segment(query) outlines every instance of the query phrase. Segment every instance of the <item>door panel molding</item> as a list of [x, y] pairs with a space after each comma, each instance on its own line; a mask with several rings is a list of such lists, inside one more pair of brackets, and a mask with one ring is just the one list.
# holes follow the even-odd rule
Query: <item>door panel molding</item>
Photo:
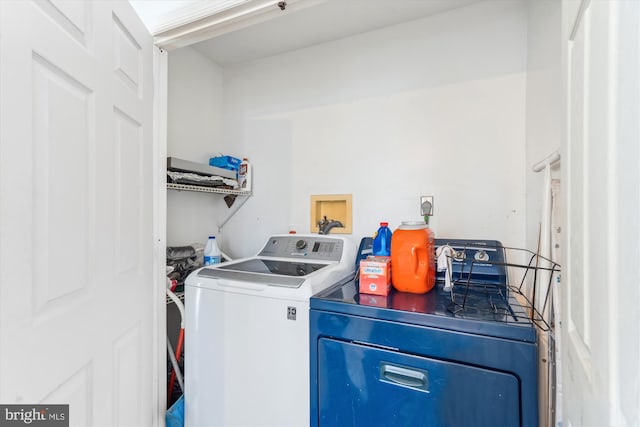
[[584, 0], [580, 5], [573, 23], [565, 23], [571, 29], [566, 50], [567, 92], [567, 115], [566, 176], [569, 197], [565, 212], [565, 226], [568, 230], [567, 262], [564, 296], [567, 329], [563, 339], [563, 397], [564, 425], [600, 425], [631, 426], [640, 423], [639, 395], [637, 389], [637, 379], [640, 375], [640, 334], [629, 329], [640, 321], [638, 312], [640, 272], [635, 261], [640, 252], [640, 146], [640, 3], [633, 1]]
[[[0, 401], [7, 404], [70, 403], [72, 412], [71, 425], [161, 425], [165, 410], [158, 384], [160, 366], [158, 312], [161, 306], [159, 277], [155, 271], [154, 188], [153, 58], [152, 39], [128, 2], [118, 1], [0, 1], [0, 205]], [[134, 91], [114, 72], [115, 46], [111, 29], [116, 15], [122, 28], [137, 44], [137, 48], [119, 52], [121, 68], [136, 82]], [[114, 111], [120, 111], [115, 126]]]

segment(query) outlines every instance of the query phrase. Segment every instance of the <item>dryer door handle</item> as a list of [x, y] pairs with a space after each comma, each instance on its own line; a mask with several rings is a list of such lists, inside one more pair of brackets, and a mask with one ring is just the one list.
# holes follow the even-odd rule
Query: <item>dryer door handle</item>
[[380, 365], [380, 376], [381, 380], [387, 382], [428, 392], [428, 371], [409, 367], [404, 367], [383, 362]]

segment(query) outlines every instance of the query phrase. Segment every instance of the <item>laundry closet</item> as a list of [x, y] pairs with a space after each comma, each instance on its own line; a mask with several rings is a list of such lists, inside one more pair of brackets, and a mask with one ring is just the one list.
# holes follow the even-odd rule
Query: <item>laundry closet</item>
[[[225, 252], [235, 258], [254, 254], [273, 233], [308, 232], [315, 227], [310, 205], [315, 196], [350, 196], [353, 225], [348, 233], [336, 226], [328, 237], [356, 243], [386, 221], [394, 231], [402, 221], [421, 218], [422, 197], [434, 197], [430, 226], [436, 238], [497, 239], [507, 246], [537, 250], [548, 185], [562, 170], [562, 227], [547, 227], [562, 236], [559, 248], [563, 277], [555, 282], [561, 294], [562, 356], [558, 359], [565, 384], [557, 397], [564, 405], [563, 425], [637, 425], [638, 338], [625, 327], [638, 323], [637, 271], [625, 255], [639, 252], [638, 86], [640, 2], [630, 1], [550, 0], [257, 0], [188, 1], [205, 13], [171, 13], [161, 27], [146, 26], [127, 1], [108, 1], [0, 1], [0, 235], [0, 342], [0, 400], [8, 404], [69, 403], [74, 421], [81, 424], [159, 425], [166, 409], [165, 258], [166, 247], [201, 243], [214, 234]], [[227, 195], [169, 189], [166, 178], [167, 156], [204, 164], [217, 153], [249, 158], [253, 167], [253, 188], [232, 201]], [[153, 9], [173, 2], [141, 1]], [[68, 259], [73, 259], [73, 274], [67, 274]]]
[[[373, 10], [381, 5], [362, 1], [359, 11], [341, 2], [323, 2], [303, 8], [294, 2], [281, 16], [167, 52], [167, 156], [202, 163], [219, 154], [248, 158], [253, 166], [252, 194], [237, 196], [230, 207], [222, 194], [167, 189], [166, 236], [167, 247], [203, 243], [214, 234], [222, 251], [233, 259], [255, 255], [272, 234], [313, 232], [311, 199], [316, 195], [348, 194], [352, 196], [353, 230], [345, 236], [357, 246], [362, 237], [373, 235], [380, 221], [387, 221], [394, 230], [403, 220], [421, 219], [420, 196], [434, 196], [434, 211], [429, 223], [437, 238], [496, 239], [507, 247], [536, 249], [542, 180], [530, 167], [560, 145], [561, 85], [559, 7], [552, 2], [506, 1], [458, 1], [455, 8], [415, 9], [423, 14], [401, 18], [390, 6], [388, 22], [358, 28], [358, 13], [370, 24], [365, 4]], [[393, 2], [394, 7], [416, 7], [415, 2]], [[360, 30], [345, 31], [341, 18]], [[319, 31], [317, 38], [301, 42]]]

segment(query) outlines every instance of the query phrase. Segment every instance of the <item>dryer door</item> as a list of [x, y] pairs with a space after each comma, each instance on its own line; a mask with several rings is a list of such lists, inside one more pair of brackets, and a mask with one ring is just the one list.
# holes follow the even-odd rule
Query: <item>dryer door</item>
[[319, 425], [323, 427], [332, 426], [341, 427], [346, 425], [367, 427], [376, 425], [383, 426], [471, 426], [475, 425], [512, 427], [521, 425], [519, 382], [515, 376], [496, 371], [347, 342], [321, 337], [318, 349], [318, 387]]

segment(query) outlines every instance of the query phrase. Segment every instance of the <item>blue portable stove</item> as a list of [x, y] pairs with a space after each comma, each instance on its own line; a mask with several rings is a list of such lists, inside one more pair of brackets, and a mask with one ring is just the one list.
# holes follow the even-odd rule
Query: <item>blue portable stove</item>
[[449, 245], [453, 250], [452, 269], [453, 291], [443, 291], [444, 276], [439, 274], [435, 289], [423, 295], [393, 291], [386, 297], [358, 293], [357, 278], [330, 288], [312, 297], [310, 303], [310, 348], [311, 426], [478, 426], [533, 427], [538, 425], [537, 339], [535, 324], [529, 320], [527, 310], [508, 292], [506, 252], [498, 241], [455, 240], [437, 239], [436, 246]]

